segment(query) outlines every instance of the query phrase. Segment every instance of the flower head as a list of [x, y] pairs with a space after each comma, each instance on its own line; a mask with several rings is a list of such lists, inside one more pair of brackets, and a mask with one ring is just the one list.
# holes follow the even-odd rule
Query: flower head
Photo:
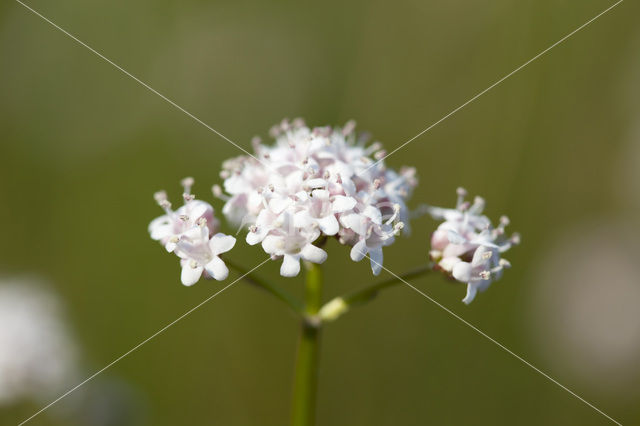
[[224, 189], [229, 196], [224, 195], [220, 187], [214, 187], [214, 194], [226, 200], [223, 212], [230, 222], [247, 226], [249, 230], [246, 240], [251, 245], [261, 243], [264, 250], [275, 258], [283, 258], [281, 274], [285, 276], [298, 275], [300, 259], [321, 264], [327, 257], [326, 252], [313, 243], [322, 237], [336, 237], [340, 243], [352, 246], [351, 258], [357, 262], [369, 254], [374, 275], [380, 272], [382, 261], [382, 247], [391, 244], [408, 219], [407, 200], [416, 184], [415, 169], [404, 168], [397, 172], [386, 168], [382, 160], [385, 154], [378, 143], [366, 147], [363, 139], [358, 140], [354, 130], [355, 125], [352, 121], [342, 128], [319, 127], [310, 129], [299, 118], [292, 122], [284, 121], [271, 129], [271, 134], [275, 139], [274, 146], [264, 145], [258, 140], [254, 141], [255, 157], [245, 156], [234, 158], [223, 163]]
[[482, 214], [485, 204], [484, 199], [476, 197], [473, 204], [465, 201], [466, 192], [463, 188], [459, 188], [457, 205], [455, 209], [446, 209], [435, 207], [429, 207], [428, 211], [435, 219], [444, 220], [432, 235], [430, 256], [439, 270], [456, 280], [467, 284], [467, 295], [462, 301], [467, 304], [473, 300], [478, 291], [485, 291], [492, 282], [500, 278], [504, 269], [510, 267], [510, 263], [505, 259], [501, 259], [501, 254], [510, 249], [512, 245], [519, 243], [520, 238], [518, 234], [514, 234], [510, 237], [505, 236], [505, 227], [510, 223], [506, 216], [501, 217], [498, 227], [493, 227], [490, 220]]
[[197, 199], [191, 194], [192, 178], [187, 178], [182, 181], [185, 191], [183, 195], [184, 205], [173, 211], [164, 191], [155, 194], [156, 201], [165, 210], [165, 214], [153, 220], [149, 226], [149, 231], [153, 239], [160, 241], [168, 252], [173, 252], [179, 257], [182, 268], [181, 279], [183, 284], [189, 286], [195, 284], [203, 274], [217, 280], [224, 280], [228, 275], [229, 271], [219, 255], [230, 250], [235, 244], [235, 238], [221, 233], [217, 233], [218, 223], [214, 216], [214, 208], [206, 202]]

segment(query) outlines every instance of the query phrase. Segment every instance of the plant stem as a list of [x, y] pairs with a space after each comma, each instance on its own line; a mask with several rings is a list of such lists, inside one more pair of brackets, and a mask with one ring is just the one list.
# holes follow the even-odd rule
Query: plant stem
[[246, 274], [243, 279], [257, 287], [259, 287], [287, 305], [296, 313], [302, 316], [305, 316], [304, 306], [299, 300], [280, 288], [265, 281], [254, 274], [247, 274], [248, 270], [225, 258], [224, 262], [237, 272], [241, 274]]
[[296, 362], [292, 405], [292, 415], [291, 422], [292, 426], [313, 426], [315, 422], [315, 414], [317, 383], [318, 356], [320, 333], [320, 323], [315, 319], [321, 305], [322, 271], [319, 265], [308, 263], [306, 279], [305, 316], [302, 322]]

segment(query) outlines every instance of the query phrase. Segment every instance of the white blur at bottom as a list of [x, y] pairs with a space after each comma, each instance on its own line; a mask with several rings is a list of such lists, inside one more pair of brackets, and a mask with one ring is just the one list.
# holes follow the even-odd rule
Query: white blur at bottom
[[62, 317], [60, 304], [55, 295], [39, 284], [28, 280], [0, 280], [0, 405], [7, 405], [25, 399], [40, 401], [49, 398], [63, 390], [76, 375], [75, 368], [77, 351]]

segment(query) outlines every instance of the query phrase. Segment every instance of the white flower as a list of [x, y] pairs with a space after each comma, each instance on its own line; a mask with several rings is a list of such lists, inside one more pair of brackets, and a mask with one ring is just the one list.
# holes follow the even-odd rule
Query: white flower
[[204, 201], [196, 200], [190, 191], [194, 179], [188, 178], [183, 180], [185, 205], [173, 212], [164, 192], [156, 193], [156, 200], [165, 210], [166, 214], [153, 220], [149, 226], [149, 231], [153, 239], [158, 240], [163, 244], [168, 252], [173, 252], [181, 259], [180, 263], [182, 267], [181, 280], [184, 285], [190, 286], [196, 283], [203, 275], [219, 280], [223, 280], [227, 278], [229, 271], [219, 255], [228, 251], [235, 245], [235, 238], [221, 233], [214, 233], [217, 229], [218, 222], [214, 217], [213, 207]]
[[164, 245], [167, 251], [171, 252], [175, 249], [177, 241], [181, 235], [193, 228], [197, 225], [200, 219], [205, 219], [210, 232], [214, 234], [218, 226], [218, 222], [214, 217], [214, 211], [213, 207], [204, 201], [196, 200], [191, 193], [191, 188], [193, 184], [193, 178], [185, 178], [182, 182], [184, 189], [183, 197], [185, 204], [175, 211], [172, 210], [165, 191], [160, 191], [153, 195], [159, 205], [165, 210], [166, 214], [154, 219], [150, 224], [148, 228], [152, 239], [159, 241]]
[[473, 300], [478, 291], [485, 291], [492, 282], [500, 278], [504, 269], [510, 267], [510, 263], [506, 260], [501, 258], [501, 254], [505, 252], [513, 245], [519, 243], [519, 235], [515, 234], [508, 239], [505, 235], [504, 228], [510, 222], [505, 216], [501, 217], [499, 226], [495, 229], [488, 218], [482, 214], [485, 203], [482, 198], [476, 197], [473, 204], [464, 201], [466, 194], [465, 189], [459, 188], [457, 205], [455, 209], [446, 209], [434, 207], [428, 207], [429, 213], [436, 219], [445, 219], [432, 235], [430, 256], [438, 268], [448, 275], [459, 281], [467, 284], [467, 295], [462, 301], [467, 304]]
[[326, 258], [326, 253], [315, 245], [319, 239], [334, 236], [343, 244], [352, 246], [351, 259], [358, 261], [369, 254], [374, 274], [380, 273], [382, 261], [382, 247], [391, 244], [408, 218], [406, 203], [416, 182], [414, 169], [404, 168], [398, 173], [388, 169], [381, 160], [385, 155], [377, 143], [365, 148], [364, 140], [357, 141], [352, 121], [343, 128], [332, 129], [327, 127], [310, 129], [298, 118], [292, 122], [285, 121], [271, 129], [271, 134], [277, 140], [273, 146], [262, 145], [258, 139], [254, 141], [255, 158], [247, 156], [233, 158], [225, 162], [221, 174], [228, 197], [224, 195], [219, 187], [214, 187], [214, 195], [226, 200], [223, 212], [229, 221], [248, 226], [247, 242], [251, 245], [261, 243], [264, 250], [275, 258], [283, 257], [282, 276], [293, 276], [299, 274], [299, 259], [321, 264]]
[[63, 319], [58, 300], [55, 295], [29, 282], [12, 282], [0, 284], [0, 404], [8, 404], [23, 398], [49, 399], [55, 394], [64, 390], [76, 379], [77, 350]]

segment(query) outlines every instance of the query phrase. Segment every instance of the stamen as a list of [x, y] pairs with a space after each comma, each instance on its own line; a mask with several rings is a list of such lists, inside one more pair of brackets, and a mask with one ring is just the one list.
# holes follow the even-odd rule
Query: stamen
[[162, 202], [167, 200], [167, 193], [164, 191], [159, 191], [155, 193], [154, 192], [154, 197], [155, 201], [159, 204]]
[[374, 158], [377, 160], [381, 160], [386, 157], [387, 153], [387, 151], [385, 150], [380, 150], [374, 154]]
[[501, 267], [505, 268], [509, 268], [511, 267], [511, 263], [508, 260], [504, 259], [500, 259], [499, 264]]
[[352, 133], [354, 130], [356, 126], [356, 122], [353, 120], [349, 120], [345, 125], [342, 130], [343, 137], [344, 136], [346, 136]]
[[456, 191], [457, 195], [457, 203], [456, 208], [459, 210], [463, 210], [462, 206], [464, 203], [464, 198], [466, 197], [467, 193], [466, 189], [462, 187], [458, 187]]
[[491, 271], [487, 270], [483, 271], [482, 270], [479, 274], [482, 279], [484, 280], [488, 280], [491, 276]]
[[222, 199], [222, 200], [227, 201], [231, 198], [229, 197], [228, 197], [224, 194], [220, 185], [216, 184], [212, 186], [212, 192], [215, 198]]
[[181, 185], [184, 187], [184, 191], [186, 194], [190, 194], [191, 192], [191, 187], [192, 187], [194, 183], [194, 179], [191, 177], [186, 177], [181, 181]]

